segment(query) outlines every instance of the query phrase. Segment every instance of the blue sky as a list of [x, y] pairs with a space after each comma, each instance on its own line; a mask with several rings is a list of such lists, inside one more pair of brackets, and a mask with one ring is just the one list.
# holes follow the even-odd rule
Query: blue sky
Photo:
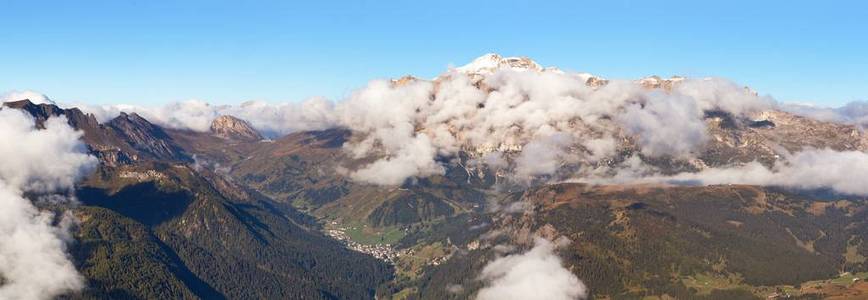
[[531, 57], [543, 65], [593, 73], [610, 78], [635, 78], [651, 75], [724, 76], [783, 101], [810, 102], [832, 106], [855, 100], [868, 100], [868, 5], [858, 1], [721, 1], [715, 4], [704, 1], [431, 1], [183, 1], [18, 1], [0, 0], [0, 91], [33, 89], [62, 102], [156, 104], [195, 98], [217, 103], [234, 103], [254, 99], [274, 102], [295, 101], [318, 95], [338, 99], [375, 78], [397, 77], [408, 73], [431, 78], [451, 65], [459, 65], [487, 52]]

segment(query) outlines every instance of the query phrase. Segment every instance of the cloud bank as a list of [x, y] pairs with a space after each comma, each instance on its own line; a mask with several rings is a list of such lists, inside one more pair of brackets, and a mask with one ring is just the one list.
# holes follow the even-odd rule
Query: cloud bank
[[781, 105], [781, 109], [796, 114], [822, 121], [856, 125], [863, 128], [868, 128], [868, 101], [854, 101], [840, 107], [836, 108], [820, 107], [811, 105], [799, 104], [789, 104]]
[[673, 175], [663, 175], [634, 157], [619, 166], [615, 167], [616, 175], [589, 176], [574, 181], [602, 184], [646, 183], [661, 183], [695, 185], [738, 184], [773, 186], [802, 189], [830, 189], [843, 194], [868, 195], [868, 187], [864, 180], [868, 174], [868, 153], [857, 151], [837, 151], [829, 149], [809, 149], [785, 155], [770, 168], [758, 162], [754, 162], [730, 167], [706, 169], [698, 172], [685, 172]]
[[[643, 154], [653, 157], [660, 156], [689, 157], [708, 140], [702, 115], [705, 110], [723, 110], [736, 115], [744, 115], [770, 108], [774, 101], [750, 92], [743, 87], [722, 79], [685, 79], [665, 90], [644, 88], [640, 82], [612, 80], [603, 85], [588, 86], [589, 75], [544, 69], [529, 71], [518, 68], [488, 70], [484, 77], [451, 70], [434, 80], [409, 79], [397, 80], [375, 80], [338, 102], [315, 98], [298, 103], [275, 104], [259, 101], [245, 102], [239, 105], [213, 105], [201, 100], [191, 100], [154, 107], [123, 105], [98, 106], [76, 105], [104, 122], [116, 117], [120, 112], [137, 113], [149, 120], [164, 127], [204, 132], [209, 130], [212, 121], [222, 115], [231, 115], [245, 120], [264, 135], [272, 138], [296, 131], [341, 127], [353, 130], [358, 138], [345, 146], [352, 157], [375, 157], [379, 159], [348, 173], [355, 181], [394, 186], [412, 177], [442, 174], [445, 169], [442, 162], [464, 150], [483, 164], [494, 157], [501, 168], [514, 170], [516, 180], [528, 182], [537, 177], [551, 175], [562, 165], [600, 161], [612, 156], [625, 137], [635, 138], [636, 145]], [[14, 98], [49, 99], [29, 91], [30, 95], [8, 93]]]
[[770, 169], [756, 162], [734, 168], [712, 169], [696, 173], [684, 173], [674, 176], [674, 180], [698, 180], [705, 184], [746, 184], [780, 186], [804, 189], [811, 189], [830, 188], [836, 192], [848, 194], [868, 195], [868, 187], [865, 183], [865, 178], [868, 178], [868, 154], [856, 151], [846, 151], [840, 152], [828, 149], [821, 150], [810, 150], [798, 152], [778, 162]]
[[24, 192], [45, 193], [70, 190], [75, 181], [91, 170], [96, 164], [96, 159], [86, 154], [84, 146], [79, 140], [81, 134], [68, 126], [64, 118], [53, 118], [46, 121], [44, 130], [37, 130], [31, 117], [18, 110], [2, 109], [0, 113], [0, 140], [13, 142], [0, 143], [0, 275], [4, 279], [0, 289], [0, 299], [50, 299], [67, 292], [82, 288], [83, 281], [65, 252], [68, 235], [63, 225], [70, 223], [71, 215], [67, 214], [58, 217], [49, 212], [40, 211], [24, 196]]
[[[626, 150], [640, 153], [643, 160], [659, 158], [696, 161], [698, 152], [712, 140], [707, 128], [706, 111], [716, 111], [741, 119], [750, 119], [759, 112], [782, 109], [822, 120], [853, 124], [868, 124], [868, 103], [858, 102], [836, 109], [780, 104], [731, 81], [715, 78], [692, 79], [678, 78], [662, 85], [660, 79], [634, 81], [608, 80], [603, 84], [589, 84], [591, 75], [535, 67], [525, 70], [522, 64], [505, 68], [486, 68], [483, 76], [473, 73], [473, 67], [452, 69], [433, 80], [406, 78], [398, 80], [374, 80], [337, 103], [319, 97], [299, 103], [276, 104], [254, 101], [233, 105], [212, 105], [204, 101], [192, 100], [156, 107], [124, 106], [83, 107], [104, 122], [123, 111], [135, 112], [162, 126], [199, 131], [208, 131], [211, 123], [219, 115], [230, 115], [244, 119], [265, 135], [273, 138], [290, 132], [341, 127], [353, 130], [353, 139], [344, 146], [350, 157], [370, 159], [370, 163], [342, 173], [359, 182], [382, 185], [398, 185], [411, 178], [443, 174], [448, 164], [462, 151], [470, 156], [469, 167], [502, 170], [513, 180], [526, 183], [556, 175], [566, 168], [580, 177], [587, 173], [587, 167], [613, 163]], [[819, 179], [804, 177], [802, 182], [778, 183], [789, 186], [816, 186]], [[796, 169], [768, 170], [780, 177]], [[713, 169], [702, 171], [707, 175], [721, 170]], [[774, 182], [768, 180], [750, 182]]]
[[148, 120], [164, 127], [202, 132], [208, 131], [213, 120], [222, 115], [229, 115], [243, 119], [265, 136], [273, 138], [296, 131], [328, 129], [337, 126], [334, 117], [334, 103], [322, 98], [313, 98], [299, 103], [291, 103], [273, 104], [262, 101], [248, 101], [236, 106], [226, 105], [213, 105], [201, 100], [191, 100], [171, 103], [163, 106], [151, 107], [128, 105], [110, 105], [100, 106], [78, 105], [83, 111], [94, 114], [100, 122], [105, 122], [117, 116], [122, 112], [139, 114]]
[[690, 156], [708, 140], [704, 119], [704, 110], [724, 110], [736, 116], [743, 116], [771, 108], [773, 101], [755, 94], [728, 81], [717, 79], [685, 80], [668, 91], [646, 88], [633, 81], [612, 81], [600, 87], [587, 86], [585, 75], [560, 72], [526, 72], [510, 70], [498, 70], [481, 79], [455, 72], [445, 74], [436, 81], [408, 80], [393, 82], [376, 80], [335, 106], [338, 113], [337, 124], [360, 133], [365, 138], [347, 146], [358, 157], [371, 155], [383, 158], [353, 173], [356, 180], [378, 184], [389, 184], [400, 181], [390, 175], [388, 180], [378, 176], [384, 164], [408, 162], [400, 177], [423, 176], [442, 173], [442, 167], [435, 163], [439, 157], [455, 156], [459, 151], [466, 151], [477, 157], [500, 155], [520, 181], [555, 173], [561, 165], [582, 162], [593, 162], [615, 155], [618, 138], [635, 137], [640, 151], [647, 156]]
[[644, 155], [651, 157], [690, 157], [708, 141], [704, 119], [705, 110], [722, 110], [739, 117], [771, 108], [773, 100], [759, 96], [734, 83], [720, 79], [680, 79], [678, 84], [665, 89], [649, 89], [640, 82], [612, 80], [603, 85], [588, 86], [588, 74], [539, 69], [525, 70], [520, 67], [488, 70], [484, 77], [451, 70], [434, 80], [408, 78], [400, 80], [375, 80], [337, 103], [318, 98], [291, 104], [271, 104], [263, 102], [246, 102], [236, 106], [219, 106], [196, 100], [174, 103], [159, 107], [117, 106], [83, 107], [104, 122], [123, 111], [137, 113], [161, 126], [199, 131], [208, 131], [211, 123], [219, 115], [230, 115], [244, 119], [266, 136], [273, 137], [295, 131], [341, 127], [353, 130], [355, 138], [344, 147], [355, 158], [372, 157], [377, 159], [348, 173], [355, 181], [384, 185], [400, 184], [409, 178], [443, 174], [445, 167], [442, 162], [464, 151], [483, 164], [490, 158], [497, 158], [498, 167], [514, 171], [515, 180], [527, 182], [556, 173], [562, 165], [598, 162], [612, 156], [628, 137]]
[[587, 288], [575, 275], [563, 266], [561, 260], [555, 253], [556, 245], [550, 241], [537, 237], [535, 241], [535, 246], [527, 252], [500, 257], [486, 265], [482, 271], [480, 279], [486, 281], [487, 285], [478, 292], [476, 300], [540, 299], [559, 300], [585, 299], [588, 293]]

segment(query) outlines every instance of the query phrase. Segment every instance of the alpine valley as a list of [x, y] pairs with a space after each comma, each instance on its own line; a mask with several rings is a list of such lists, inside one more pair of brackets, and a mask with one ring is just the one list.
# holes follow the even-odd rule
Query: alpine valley
[[868, 189], [868, 138], [861, 123], [819, 118], [805, 111], [811, 109], [782, 104], [747, 87], [717, 78], [649, 77], [633, 80], [618, 80], [542, 66], [527, 58], [487, 54], [464, 66], [451, 68], [432, 80], [410, 77], [373, 81], [338, 103], [305, 102], [292, 107], [206, 106], [205, 122], [192, 126], [156, 109], [132, 108], [61, 107], [51, 102], [25, 99], [3, 103], [4, 109], [26, 112], [37, 129], [58, 118], [80, 133], [83, 151], [99, 161], [72, 189], [73, 202], [42, 201], [44, 194], [24, 193], [41, 211], [70, 212], [74, 218], [66, 251], [84, 284], [61, 294], [62, 299], [497, 299], [506, 292], [519, 295], [529, 287], [551, 299], [659, 299], [868, 298]]

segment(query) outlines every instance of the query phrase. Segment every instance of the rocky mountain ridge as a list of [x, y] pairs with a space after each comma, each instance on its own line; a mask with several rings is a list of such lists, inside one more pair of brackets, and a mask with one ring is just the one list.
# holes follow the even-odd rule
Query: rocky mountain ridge
[[51, 104], [34, 104], [25, 100], [3, 104], [3, 109], [20, 109], [28, 113], [40, 124], [49, 118], [64, 117], [73, 128], [83, 133], [82, 139], [91, 154], [99, 158], [100, 165], [74, 191], [80, 205], [68, 208], [78, 221], [71, 234], [76, 241], [69, 250], [77, 269], [86, 280], [86, 288], [76, 293], [65, 295], [63, 299], [146, 299], [169, 298], [201, 299], [252, 298], [363, 299], [372, 297], [376, 286], [389, 277], [389, 266], [374, 258], [348, 249], [317, 230], [319, 225], [295, 209], [239, 184], [195, 157], [189, 150], [190, 135], [209, 141], [216, 150], [227, 147], [225, 138], [210, 134], [165, 129], [134, 113], [121, 115], [102, 124], [77, 109], [63, 109]]
[[211, 132], [218, 136], [228, 139], [244, 140], [251, 141], [258, 141], [264, 139], [262, 135], [255, 130], [247, 121], [228, 115], [222, 115], [213, 120], [210, 128]]

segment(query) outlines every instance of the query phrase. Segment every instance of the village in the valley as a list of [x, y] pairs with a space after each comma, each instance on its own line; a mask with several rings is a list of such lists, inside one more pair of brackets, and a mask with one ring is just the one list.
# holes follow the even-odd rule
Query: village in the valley
[[351, 239], [341, 227], [336, 229], [331, 229], [325, 230], [325, 233], [331, 237], [346, 244], [349, 249], [371, 255], [379, 259], [389, 262], [394, 263], [397, 258], [401, 255], [401, 251], [396, 251], [391, 244], [383, 244], [379, 243], [371, 245], [359, 243]]

